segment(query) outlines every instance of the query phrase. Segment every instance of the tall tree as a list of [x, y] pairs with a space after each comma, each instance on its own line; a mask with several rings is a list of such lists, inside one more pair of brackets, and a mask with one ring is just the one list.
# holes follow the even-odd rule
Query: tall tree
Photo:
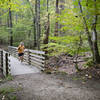
[[11, 3], [10, 5], [11, 0], [9, 0], [9, 6], [10, 4], [9, 11], [9, 22], [10, 34], [10, 46], [14, 45], [13, 44], [13, 34], [12, 27], [13, 27], [12, 20], [12, 14], [11, 7]]
[[45, 36], [43, 42], [43, 44], [48, 44], [49, 38], [50, 26], [50, 15], [48, 11], [49, 11], [49, 7], [48, 9], [49, 4], [49, 0], [47, 0], [47, 14], [48, 12], [47, 19], [48, 19], [45, 25]]
[[[65, 5], [65, 0], [60, 0], [59, 7], [60, 8], [59, 13], [61, 15], [63, 10], [65, 9], [64, 3]], [[61, 31], [61, 29], [63, 26], [64, 25], [59, 24], [59, 29], [60, 29], [59, 33], [61, 34], [65, 33]]]
[[[37, 0], [35, 0], [35, 4], [34, 9], [32, 4], [31, 1], [27, 0], [29, 4], [32, 15], [33, 23], [32, 27], [33, 25], [34, 35], [34, 48], [38, 47], [37, 46], [37, 38], [36, 33], [37, 35], [37, 29], [36, 31], [37, 27], [36, 29], [37, 23], [37, 18], [36, 20], [37, 16]], [[35, 8], [35, 12], [34, 14], [34, 10]]]
[[[85, 29], [88, 39], [89, 45], [91, 49], [93, 55], [93, 59], [95, 63], [100, 63], [100, 57], [97, 43], [98, 42], [97, 39], [97, 33], [96, 28], [97, 24], [98, 16], [96, 12], [97, 12], [97, 4], [96, 0], [93, 0], [95, 1], [91, 3], [95, 6], [94, 7], [93, 10], [94, 8], [95, 12], [93, 16], [93, 20], [92, 23], [93, 21], [91, 30], [90, 32], [87, 24], [86, 18], [83, 13], [83, 8], [82, 7], [81, 0], [78, 0], [79, 8], [80, 6], [80, 11], [82, 15], [85, 27]], [[87, 7], [88, 5], [89, 1], [88, 3], [87, 1]], [[91, 32], [92, 30], [92, 34]]]
[[58, 36], [58, 25], [59, 27], [58, 18], [57, 20], [59, 13], [59, 0], [56, 0], [56, 18], [55, 27], [55, 31], [54, 36]]
[[40, 17], [40, 0], [37, 0], [37, 46], [39, 50], [40, 48], [40, 42], [41, 30]]

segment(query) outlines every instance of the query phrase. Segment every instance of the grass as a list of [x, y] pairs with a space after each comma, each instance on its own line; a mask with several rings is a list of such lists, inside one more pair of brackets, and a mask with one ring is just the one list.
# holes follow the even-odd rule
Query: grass
[[6, 78], [7, 81], [9, 81], [13, 80], [13, 77], [9, 74]]
[[13, 94], [18, 90], [12, 87], [2, 87], [4, 88], [0, 88], [0, 100], [4, 99], [5, 100], [16, 100], [18, 98]]
[[55, 74], [67, 75], [67, 73], [63, 71], [55, 71]]
[[93, 60], [92, 59], [88, 59], [90, 60], [87, 60], [86, 64], [82, 65], [86, 68], [88, 68], [94, 66]]
[[2, 82], [4, 80], [0, 78], [0, 82]]
[[11, 87], [5, 87], [0, 89], [0, 94], [6, 94], [17, 91], [13, 88]]

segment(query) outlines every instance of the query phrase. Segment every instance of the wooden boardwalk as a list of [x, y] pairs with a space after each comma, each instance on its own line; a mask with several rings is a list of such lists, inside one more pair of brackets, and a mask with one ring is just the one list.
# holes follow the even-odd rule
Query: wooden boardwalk
[[10, 65], [11, 75], [19, 75], [33, 73], [40, 73], [40, 71], [37, 67], [29, 65], [24, 62], [22, 63], [16, 58], [12, 56], [10, 56], [10, 63], [11, 67]]
[[45, 62], [45, 56], [44, 58], [45, 52], [41, 51], [26, 49], [25, 48], [24, 57], [24, 61], [22, 64], [18, 59], [18, 54], [17, 47], [15, 47], [9, 46], [8, 48], [8, 52], [3, 50], [0, 50], [0, 69], [2, 72], [2, 73], [5, 77], [9, 75], [9, 74], [14, 75], [19, 75], [33, 73], [40, 73], [42, 69], [43, 70], [44, 70]]

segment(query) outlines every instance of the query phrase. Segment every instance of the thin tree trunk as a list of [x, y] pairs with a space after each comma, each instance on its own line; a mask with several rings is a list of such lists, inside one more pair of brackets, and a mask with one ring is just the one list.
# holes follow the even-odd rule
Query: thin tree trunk
[[55, 31], [54, 36], [58, 36], [58, 28], [59, 24], [57, 20], [59, 12], [59, 0], [56, 0], [56, 18], [55, 27]]
[[[0, 27], [2, 24], [2, 18], [0, 16]], [[1, 13], [0, 11], [0, 15], [3, 15]]]
[[9, 28], [9, 14], [7, 17], [7, 25]]
[[17, 12], [15, 16], [16, 21], [16, 25], [18, 21], [18, 15]]
[[35, 0], [35, 6], [34, 7], [35, 11], [35, 15], [34, 12], [29, 0], [27, 0], [30, 6], [30, 9], [32, 13], [33, 19], [33, 24], [34, 28], [33, 26], [34, 30], [33, 28], [34, 32], [34, 48], [38, 47], [37, 46], [37, 35], [36, 37], [37, 33], [37, 18], [36, 20], [37, 16], [37, 0]]
[[[65, 0], [60, 0], [59, 7], [60, 7], [59, 14], [61, 15], [62, 12], [65, 8], [64, 3], [65, 5]], [[62, 32], [61, 29], [63, 26], [62, 24], [58, 24], [60, 25], [58, 26], [60, 30], [59, 32], [60, 34], [64, 34], [63, 30]]]
[[[48, 12], [48, 20], [45, 26], [46, 28], [45, 33], [45, 37], [43, 41], [43, 44], [48, 44], [49, 37], [50, 27], [50, 14]], [[47, 0], [47, 13], [49, 9], [48, 10], [49, 0]]]
[[[12, 21], [12, 14], [11, 10], [11, 6], [10, 4], [9, 13], [9, 21], [10, 33], [10, 46], [14, 45], [13, 44], [13, 37], [12, 26], [13, 28]], [[9, 1], [10, 3], [10, 0]]]

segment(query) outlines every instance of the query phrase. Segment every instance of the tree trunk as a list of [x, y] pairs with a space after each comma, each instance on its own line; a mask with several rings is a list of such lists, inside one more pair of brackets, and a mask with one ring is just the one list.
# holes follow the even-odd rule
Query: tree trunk
[[[99, 15], [95, 14], [94, 19], [92, 26], [92, 37], [93, 47], [93, 51], [94, 55], [93, 58], [94, 62], [99, 63], [100, 63], [100, 58], [99, 51], [97, 43], [98, 42], [97, 39], [97, 33], [96, 28], [98, 17], [98, 16]], [[94, 2], [95, 9], [95, 11], [96, 13], [97, 8], [96, 7], [96, 0], [94, 0], [95, 4]]]
[[[2, 18], [0, 16], [0, 27], [2, 24]], [[3, 15], [1, 13], [0, 11], [0, 15]]]
[[[49, 37], [50, 27], [50, 14], [48, 12], [48, 20], [45, 26], [46, 27], [45, 30], [46, 28], [45, 33], [45, 37], [43, 41], [43, 44], [48, 44]], [[49, 7], [48, 9], [49, 1], [47, 0], [47, 13], [49, 9]]]
[[17, 12], [15, 16], [16, 21], [16, 25], [18, 21], [18, 15]]
[[40, 48], [40, 39], [41, 31], [40, 18], [40, 0], [36, 0], [36, 7], [37, 5], [36, 10], [36, 20], [37, 18], [36, 22], [37, 26], [36, 24], [37, 36], [37, 46], [39, 50]]
[[[10, 5], [9, 12], [9, 21], [10, 33], [10, 46], [14, 45], [13, 44], [13, 38], [12, 25], [12, 16], [11, 7]], [[9, 1], [10, 3], [10, 0]]]
[[[43, 44], [48, 44], [49, 40], [50, 27], [50, 15], [48, 11], [49, 11], [49, 0], [47, 0], [47, 6], [48, 18], [47, 16], [48, 20], [45, 26], [45, 36], [43, 42]], [[45, 54], [49, 53], [48, 52], [47, 47], [48, 49], [47, 45], [46, 47], [44, 47]], [[45, 58], [48, 59], [48, 56], [45, 55]]]
[[9, 15], [7, 15], [7, 25], [9, 28]]
[[[59, 7], [60, 8], [59, 12], [60, 16], [62, 12], [65, 8], [64, 3], [65, 5], [65, 0], [60, 0]], [[58, 26], [60, 30], [59, 32], [60, 34], [61, 35], [65, 33], [62, 31], [61, 30], [62, 27], [65, 27], [61, 24], [58, 25], [60, 26]]]
[[58, 28], [59, 24], [57, 20], [58, 20], [57, 17], [58, 19], [59, 9], [59, 0], [56, 0], [56, 18], [55, 27], [55, 31], [54, 36], [58, 36]]
[[34, 15], [34, 48], [38, 47], [37, 46], [36, 33], [36, 19]]
[[100, 63], [100, 57], [98, 48], [97, 43], [97, 33], [95, 28], [93, 28], [93, 51], [94, 55], [93, 58], [94, 62], [99, 63]]
[[37, 0], [35, 0], [35, 7], [34, 5], [35, 13], [34, 15], [34, 11], [32, 5], [31, 7], [31, 2], [28, 0], [26, 1], [29, 3], [31, 12], [32, 12], [33, 20], [33, 24], [34, 28], [33, 26], [34, 30], [33, 28], [34, 32], [34, 50], [37, 46], [37, 35], [36, 37], [37, 33]]

